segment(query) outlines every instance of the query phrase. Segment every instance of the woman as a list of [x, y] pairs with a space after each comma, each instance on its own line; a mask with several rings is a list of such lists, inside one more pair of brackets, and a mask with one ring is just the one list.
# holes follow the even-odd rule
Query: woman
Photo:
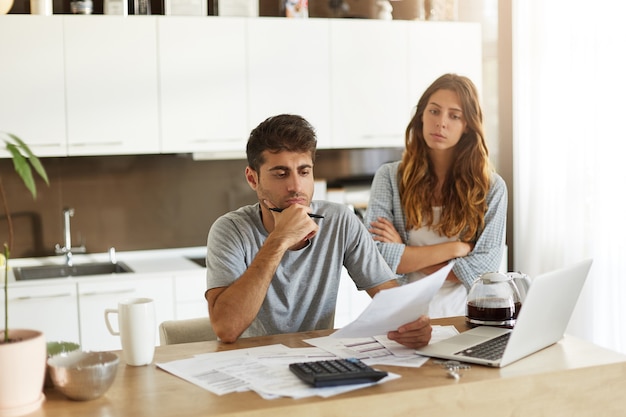
[[483, 132], [482, 113], [475, 85], [468, 78], [452, 74], [445, 74], [433, 82], [420, 98], [414, 115], [407, 127], [405, 137], [405, 150], [401, 160], [380, 166], [374, 178], [365, 221], [380, 251], [392, 269], [406, 282], [412, 282], [439, 269], [449, 260], [455, 259], [455, 264], [442, 287], [431, 302], [429, 316], [436, 317], [465, 315], [466, 295], [474, 279], [482, 273], [499, 270], [502, 258], [505, 235], [507, 203], [507, 191], [505, 182], [491, 167]]

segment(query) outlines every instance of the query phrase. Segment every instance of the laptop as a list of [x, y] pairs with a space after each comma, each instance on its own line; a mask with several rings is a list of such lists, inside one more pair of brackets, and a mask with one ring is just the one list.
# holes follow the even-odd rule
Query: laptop
[[[415, 351], [420, 355], [497, 367], [502, 367], [558, 342], [564, 334], [593, 261], [588, 259], [568, 267], [537, 276], [530, 285], [513, 329], [485, 326], [476, 327], [452, 337], [429, 345]], [[500, 347], [495, 347], [489, 345], [500, 345]]]

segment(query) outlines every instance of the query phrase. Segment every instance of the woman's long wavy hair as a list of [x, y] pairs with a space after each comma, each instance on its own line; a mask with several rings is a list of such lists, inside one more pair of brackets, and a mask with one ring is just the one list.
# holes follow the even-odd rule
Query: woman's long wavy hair
[[[430, 226], [441, 235], [449, 237], [457, 235], [464, 241], [474, 241], [484, 226], [484, 218], [487, 208], [486, 197], [489, 189], [491, 168], [483, 130], [483, 117], [475, 85], [466, 77], [453, 74], [445, 74], [433, 82], [424, 93], [418, 103], [413, 117], [406, 128], [405, 139], [405, 147], [398, 173], [400, 197], [406, 218], [407, 229], [418, 228], [426, 225]], [[449, 90], [455, 92], [460, 99], [463, 115], [467, 123], [467, 129], [454, 149], [454, 162], [444, 181], [441, 192], [443, 209], [439, 223], [433, 226], [433, 199], [438, 180], [433, 170], [428, 148], [423, 135], [423, 114], [431, 96], [438, 90]]]

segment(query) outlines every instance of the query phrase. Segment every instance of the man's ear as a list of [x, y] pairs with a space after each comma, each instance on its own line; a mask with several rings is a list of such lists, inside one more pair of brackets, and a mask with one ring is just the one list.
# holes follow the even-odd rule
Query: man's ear
[[248, 166], [245, 170], [245, 176], [248, 183], [250, 187], [254, 190], [256, 190], [258, 186], [258, 174], [255, 170]]

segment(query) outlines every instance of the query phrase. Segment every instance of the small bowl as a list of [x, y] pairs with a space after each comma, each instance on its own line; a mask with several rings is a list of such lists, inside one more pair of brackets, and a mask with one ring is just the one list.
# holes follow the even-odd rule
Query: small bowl
[[78, 350], [59, 354], [48, 359], [48, 366], [54, 387], [70, 399], [81, 401], [94, 399], [100, 397], [107, 391], [114, 381], [120, 359], [116, 354], [109, 352], [87, 352]]
[[[76, 343], [72, 342], [60, 341], [53, 341], [47, 343], [47, 358], [63, 353], [74, 351], [80, 349], [80, 345]], [[45, 388], [54, 387], [51, 379], [50, 374], [49, 366], [47, 366], [45, 378]]]
[[47, 343], [47, 350], [48, 358], [63, 353], [74, 351], [80, 349], [80, 345], [76, 343], [72, 342], [62, 341], [53, 341]]

